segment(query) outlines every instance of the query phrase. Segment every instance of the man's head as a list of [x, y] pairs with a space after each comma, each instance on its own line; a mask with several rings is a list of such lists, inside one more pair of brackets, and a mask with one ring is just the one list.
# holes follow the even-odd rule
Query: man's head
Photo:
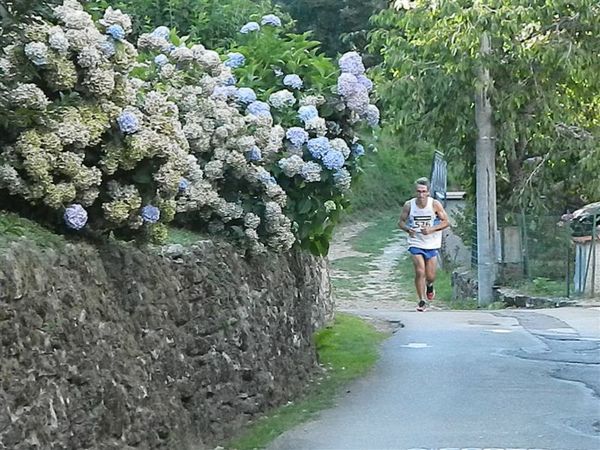
[[429, 195], [430, 182], [429, 182], [428, 178], [424, 177], [420, 178], [415, 181], [415, 187], [416, 193], [418, 198], [425, 197]]

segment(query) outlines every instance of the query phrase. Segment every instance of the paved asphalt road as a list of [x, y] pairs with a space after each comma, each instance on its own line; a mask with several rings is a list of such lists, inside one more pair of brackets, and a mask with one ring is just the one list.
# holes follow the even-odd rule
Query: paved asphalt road
[[360, 314], [400, 321], [404, 326], [383, 344], [380, 362], [368, 376], [352, 384], [340, 398], [337, 407], [323, 412], [315, 421], [300, 426], [284, 434], [272, 443], [269, 450], [374, 449], [503, 449], [600, 450], [600, 308], [567, 308], [554, 310], [518, 310], [458, 312], [432, 311], [424, 313], [400, 312], [354, 311]]

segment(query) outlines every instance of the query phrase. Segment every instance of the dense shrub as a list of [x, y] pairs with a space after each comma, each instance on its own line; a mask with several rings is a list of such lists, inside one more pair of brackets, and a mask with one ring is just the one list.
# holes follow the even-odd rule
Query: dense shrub
[[340, 77], [331, 61], [317, 54], [316, 45], [302, 36], [281, 34], [279, 17], [272, 15], [263, 16], [261, 24], [246, 24], [241, 31], [247, 41], [225, 58], [199, 44], [188, 44], [164, 26], [140, 35], [136, 47], [125, 39], [132, 29], [130, 17], [109, 7], [96, 25], [78, 2], [69, 0], [54, 9], [54, 19], [25, 24], [13, 43], [4, 48], [0, 63], [3, 81], [0, 87], [0, 149], [0, 195], [28, 208], [32, 207], [43, 221], [56, 224], [60, 217], [69, 229], [114, 233], [126, 237], [143, 237], [160, 242], [168, 231], [164, 225], [175, 220], [192, 228], [233, 233], [256, 252], [265, 244], [277, 250], [287, 250], [296, 240], [317, 253], [325, 253], [332, 228], [362, 150], [353, 132], [361, 121], [376, 125], [380, 113], [369, 102], [370, 84], [358, 53], [349, 53], [340, 58]]

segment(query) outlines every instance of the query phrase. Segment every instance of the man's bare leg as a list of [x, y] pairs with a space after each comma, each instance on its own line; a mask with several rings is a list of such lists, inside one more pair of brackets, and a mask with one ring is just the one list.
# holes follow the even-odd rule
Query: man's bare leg
[[412, 255], [413, 262], [415, 274], [415, 286], [417, 295], [419, 300], [425, 300], [425, 287], [426, 279], [425, 260], [422, 255]]
[[427, 287], [426, 290], [427, 300], [433, 300], [435, 293], [432, 287], [435, 280], [436, 274], [437, 261], [437, 257], [434, 257], [424, 261], [425, 276], [426, 286], [430, 287], [429, 288], [429, 293], [427, 293]]

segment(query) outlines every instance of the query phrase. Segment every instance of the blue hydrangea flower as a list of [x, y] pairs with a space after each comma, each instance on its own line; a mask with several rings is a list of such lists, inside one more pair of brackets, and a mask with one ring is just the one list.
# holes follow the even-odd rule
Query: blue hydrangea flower
[[235, 96], [237, 101], [244, 104], [250, 104], [256, 101], [257, 97], [253, 89], [245, 87], [240, 87], [242, 88], [237, 89]]
[[88, 219], [88, 215], [86, 210], [79, 204], [72, 204], [66, 208], [63, 217], [65, 223], [67, 227], [75, 230], [79, 230], [85, 226]]
[[251, 32], [258, 31], [260, 30], [260, 25], [256, 22], [248, 22], [240, 29], [240, 33], [247, 34]]
[[106, 57], [110, 58], [116, 54], [116, 47], [113, 40], [107, 38], [107, 40], [101, 42], [98, 46], [100, 50]]
[[298, 117], [305, 123], [309, 121], [318, 117], [318, 112], [317, 108], [313, 105], [304, 105], [306, 106], [301, 106], [298, 111]]
[[365, 73], [365, 68], [363, 64], [361, 56], [355, 51], [351, 51], [346, 53], [339, 58], [338, 64], [340, 68], [343, 73], [349, 73], [357, 76]]
[[259, 173], [258, 178], [258, 179], [263, 185], [268, 186], [269, 186], [277, 184], [276, 180], [270, 173], [265, 170], [264, 170]]
[[309, 139], [309, 135], [303, 128], [297, 127], [290, 127], [286, 132], [286, 137], [294, 146], [299, 147], [303, 145]]
[[142, 208], [141, 212], [141, 216], [144, 221], [144, 222], [151, 223], [157, 223], [160, 218], [160, 209], [152, 205], [147, 205]]
[[223, 86], [234, 86], [237, 81], [235, 77], [236, 76], [230, 75], [220, 80]]
[[138, 131], [140, 127], [139, 119], [132, 113], [128, 112], [123, 112], [117, 119], [118, 124], [120, 129], [122, 133], [127, 134], [132, 134]]
[[186, 191], [188, 188], [190, 183], [189, 182], [186, 178], [181, 178], [179, 182], [178, 187], [179, 191], [182, 192]]
[[342, 168], [333, 174], [334, 185], [343, 192], [351, 188], [351, 176], [349, 172], [346, 168]]
[[331, 150], [331, 146], [328, 138], [324, 137], [313, 138], [308, 140], [307, 145], [308, 150], [312, 157], [316, 159], [320, 159], [327, 153]]
[[292, 88], [293, 89], [301, 89], [303, 86], [303, 82], [301, 78], [296, 74], [289, 74], [284, 77], [283, 82], [284, 85]]
[[269, 14], [264, 16], [261, 18], [261, 25], [269, 25], [277, 27], [281, 27], [282, 23], [281, 24], [281, 19], [277, 16], [273, 14]]
[[211, 94], [211, 98], [219, 100], [225, 101], [229, 98], [236, 96], [237, 89], [233, 86], [216, 86]]
[[168, 40], [170, 35], [170, 31], [168, 27], [164, 26], [160, 26], [158, 27], [152, 31], [151, 35], [155, 37], [161, 38], [167, 40]]
[[365, 154], [365, 150], [363, 146], [359, 143], [357, 143], [353, 145], [351, 149], [352, 150], [352, 154], [357, 158]]
[[169, 60], [167, 56], [163, 54], [158, 54], [154, 59], [154, 63], [159, 66], [162, 66], [168, 63], [169, 61]]
[[270, 107], [267, 103], [260, 101], [255, 101], [249, 104], [247, 109], [250, 114], [257, 116], [270, 116]]
[[232, 52], [227, 55], [228, 59], [224, 62], [224, 65], [233, 69], [243, 66], [245, 63], [245, 59], [244, 55], [238, 52]]
[[258, 161], [262, 160], [262, 154], [260, 148], [254, 145], [251, 149], [246, 152], [246, 159], [249, 161]]
[[109, 26], [106, 30], [106, 34], [110, 35], [113, 39], [118, 40], [123, 40], [125, 37], [125, 32], [123, 28], [119, 25], [118, 24], [114, 24]]
[[345, 162], [343, 154], [339, 150], [329, 149], [322, 157], [322, 162], [325, 167], [331, 170], [338, 170], [342, 168]]

